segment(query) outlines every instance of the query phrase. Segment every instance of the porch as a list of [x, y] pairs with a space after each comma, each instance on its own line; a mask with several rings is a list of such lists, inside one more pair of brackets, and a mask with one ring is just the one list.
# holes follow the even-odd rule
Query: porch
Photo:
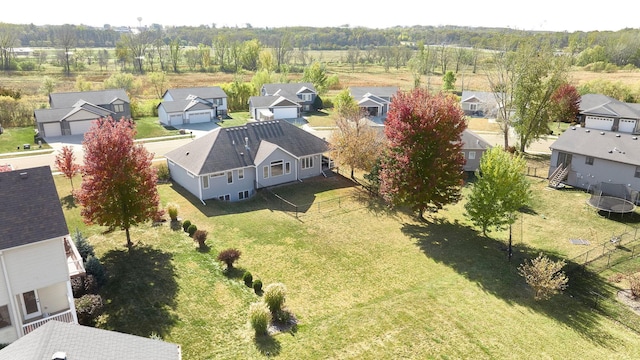
[[73, 242], [69, 238], [65, 237], [64, 242], [68, 268], [69, 276], [72, 277], [79, 276], [85, 274], [85, 271], [82, 258], [80, 255], [78, 250]]
[[70, 323], [77, 323], [75, 320], [74, 315], [71, 309], [67, 309], [53, 314], [49, 314], [45, 313], [41, 316], [29, 320], [22, 325], [22, 330], [24, 335], [26, 335], [39, 327], [52, 320], [56, 320], [61, 322]]

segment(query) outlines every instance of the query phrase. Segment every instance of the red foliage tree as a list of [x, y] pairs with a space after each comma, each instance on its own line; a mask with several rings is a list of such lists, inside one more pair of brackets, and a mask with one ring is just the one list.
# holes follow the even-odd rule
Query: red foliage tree
[[576, 88], [572, 85], [566, 83], [560, 86], [559, 86], [552, 96], [551, 101], [551, 113], [555, 120], [565, 122], [573, 122], [576, 120], [576, 116], [579, 112], [579, 108], [581, 97]]
[[55, 165], [59, 171], [63, 173], [66, 178], [70, 179], [72, 191], [73, 191], [73, 177], [80, 169], [80, 165], [75, 163], [75, 155], [71, 146], [63, 146], [60, 152], [56, 155], [55, 160]]
[[460, 191], [463, 180], [463, 167], [465, 160], [462, 151], [461, 135], [466, 128], [464, 114], [458, 103], [452, 96], [443, 94], [432, 95], [423, 89], [417, 88], [409, 92], [400, 92], [393, 98], [385, 125], [385, 134], [388, 140], [388, 148], [381, 165], [380, 182], [380, 191], [384, 198], [392, 204], [409, 206], [422, 217], [425, 209], [441, 209], [444, 205], [457, 202], [460, 197]]
[[83, 178], [81, 188], [74, 194], [77, 201], [82, 206], [81, 213], [85, 222], [89, 224], [93, 223], [114, 228], [118, 227], [126, 231], [127, 247], [131, 248], [132, 244], [129, 232], [130, 227], [154, 218], [158, 211], [159, 197], [156, 186], [157, 178], [156, 169], [152, 165], [153, 156], [141, 145], [134, 144], [135, 128], [133, 121], [123, 119], [116, 121], [111, 118], [103, 118], [96, 121], [92, 127], [85, 135], [83, 143], [85, 155], [82, 170]]

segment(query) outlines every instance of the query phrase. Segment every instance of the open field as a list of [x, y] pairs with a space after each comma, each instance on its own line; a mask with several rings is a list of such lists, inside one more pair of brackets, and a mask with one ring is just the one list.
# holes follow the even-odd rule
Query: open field
[[[439, 358], [508, 359], [572, 358], [589, 359], [634, 359], [640, 354], [639, 335], [594, 309], [590, 302], [583, 302], [579, 294], [595, 290], [610, 297], [617, 289], [595, 275], [587, 285], [580, 274], [570, 274], [570, 291], [547, 302], [536, 303], [515, 268], [524, 260], [541, 252], [570, 259], [603, 241], [610, 235], [638, 225], [638, 214], [621, 219], [607, 219], [585, 205], [585, 192], [548, 190], [544, 179], [531, 178], [535, 199], [529, 211], [522, 213], [514, 229], [515, 257], [508, 263], [504, 249], [507, 232], [498, 232], [485, 239], [463, 215], [464, 200], [420, 222], [399, 210], [393, 211], [365, 196], [343, 177], [309, 179], [302, 183], [272, 190], [303, 205], [340, 198], [343, 205], [326, 212], [316, 211], [313, 205], [298, 219], [276, 210], [260, 195], [241, 203], [210, 202], [205, 206], [177, 186], [169, 184], [158, 185], [163, 205], [171, 202], [179, 205], [179, 217], [209, 231], [209, 250], [202, 253], [184, 232], [171, 230], [167, 224], [134, 228], [131, 235], [137, 247], [127, 253], [123, 232], [103, 233], [104, 228], [84, 225], [70, 196], [69, 180], [56, 175], [56, 182], [71, 232], [77, 227], [87, 236], [110, 273], [110, 282], [102, 291], [108, 306], [98, 326], [139, 335], [161, 334], [165, 340], [182, 344], [184, 359], [256, 359], [274, 356], [283, 359], [414, 359]], [[239, 279], [245, 269], [265, 283], [282, 282], [287, 288], [286, 306], [298, 317], [299, 325], [289, 332], [255, 340], [247, 320], [248, 305], [260, 298]], [[220, 250], [233, 246], [243, 251], [236, 270], [227, 274], [214, 258]], [[591, 246], [571, 245], [572, 236], [591, 239]], [[629, 312], [613, 303], [616, 311]]]

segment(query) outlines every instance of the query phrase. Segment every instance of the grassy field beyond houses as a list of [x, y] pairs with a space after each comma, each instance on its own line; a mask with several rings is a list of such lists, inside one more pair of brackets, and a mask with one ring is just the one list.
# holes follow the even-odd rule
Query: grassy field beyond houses
[[[491, 233], [489, 239], [482, 236], [463, 216], [464, 200], [420, 222], [403, 212], [390, 210], [361, 193], [351, 182], [341, 177], [311, 179], [299, 184], [272, 189], [277, 193], [302, 205], [299, 218], [277, 210], [278, 205], [263, 193], [241, 203], [201, 203], [173, 184], [159, 184], [162, 204], [178, 203], [180, 217], [208, 231], [209, 251], [197, 251], [197, 245], [184, 232], [171, 230], [167, 222], [159, 226], [143, 225], [132, 230], [132, 238], [137, 245], [128, 253], [123, 232], [103, 233], [104, 228], [84, 225], [69, 195], [71, 189], [68, 179], [57, 175], [56, 181], [70, 229], [78, 228], [89, 237], [111, 278], [102, 292], [107, 307], [97, 326], [144, 336], [160, 334], [165, 340], [181, 344], [184, 359], [257, 359], [271, 357], [291, 359], [634, 359], [640, 354], [639, 334], [608, 317], [575, 294], [593, 289], [612, 297], [616, 289], [598, 276], [586, 286], [580, 275], [570, 275], [570, 287], [577, 291], [555, 297], [551, 301], [536, 303], [516, 268], [526, 258], [532, 258], [540, 251], [569, 259], [597, 245], [607, 236], [638, 224], [637, 213], [623, 222], [604, 218], [585, 205], [586, 194], [578, 191], [547, 190], [545, 180], [532, 178], [535, 201], [514, 227], [515, 257], [508, 263], [504, 249], [507, 232]], [[286, 307], [294, 313], [300, 323], [290, 331], [256, 340], [246, 318], [249, 304], [260, 298], [240, 280], [244, 271], [249, 271], [266, 285], [281, 281], [287, 288]], [[236, 270], [227, 274], [215, 259], [218, 252], [231, 246], [243, 251]], [[568, 238], [590, 236], [591, 246], [573, 246]], [[616, 307], [617, 311], [628, 313], [626, 308]]]

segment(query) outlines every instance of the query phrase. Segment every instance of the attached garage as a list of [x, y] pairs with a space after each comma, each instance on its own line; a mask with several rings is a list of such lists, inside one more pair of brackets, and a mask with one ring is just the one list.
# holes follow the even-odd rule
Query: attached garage
[[593, 116], [587, 116], [585, 119], [585, 127], [600, 130], [611, 131], [613, 127], [614, 120], [610, 118], [606, 118]]
[[633, 133], [635, 129], [637, 120], [627, 119], [620, 119], [619, 126], [619, 130], [620, 132]]
[[297, 118], [298, 116], [297, 108], [274, 108], [273, 111], [274, 119], [290, 119]]
[[60, 123], [58, 122], [54, 122], [56, 123], [43, 123], [44, 137], [57, 137], [62, 135]]
[[199, 123], [210, 122], [212, 117], [212, 112], [210, 111], [200, 111], [196, 112], [192, 112], [188, 113], [188, 115], [189, 123], [193, 124], [195, 123]]
[[93, 124], [94, 120], [85, 120], [81, 121], [70, 121], [69, 124], [71, 132], [71, 135], [82, 135], [89, 131], [89, 130]]
[[174, 126], [183, 124], [183, 117], [181, 113], [179, 114], [170, 114], [169, 116], [169, 120], [168, 125]]

